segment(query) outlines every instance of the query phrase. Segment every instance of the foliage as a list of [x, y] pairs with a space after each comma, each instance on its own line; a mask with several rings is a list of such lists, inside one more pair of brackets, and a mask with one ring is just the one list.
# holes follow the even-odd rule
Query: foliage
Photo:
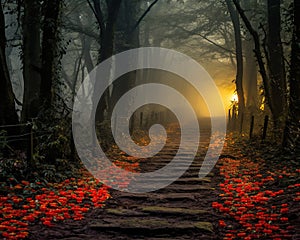
[[[62, 119], [55, 113], [51, 114], [49, 113], [44, 115], [47, 117], [40, 118], [35, 122], [34, 131], [43, 133], [42, 135], [37, 137], [38, 139], [36, 146], [36, 152], [38, 156], [43, 156], [43, 158], [40, 158], [41, 162], [39, 163], [44, 163], [55, 164], [55, 160], [58, 158], [68, 158], [70, 155], [69, 146], [71, 130], [70, 127], [69, 119]], [[51, 111], [50, 109], [46, 111]]]
[[[219, 226], [224, 234], [224, 240], [235, 239], [290, 239], [294, 233], [291, 225], [292, 217], [291, 210], [294, 206], [299, 205], [300, 199], [300, 166], [292, 162], [295, 157], [278, 155], [279, 161], [273, 159], [269, 162], [268, 155], [275, 156], [264, 148], [264, 152], [258, 151], [259, 147], [257, 142], [251, 146], [245, 142], [238, 141], [238, 143], [230, 141], [230, 149], [235, 152], [236, 159], [224, 158], [219, 161], [219, 168], [222, 181], [219, 185], [221, 191], [220, 200], [212, 203], [213, 208], [225, 217], [219, 221]], [[285, 163], [284, 159], [289, 159], [290, 164]], [[246, 146], [241, 148], [242, 145]]]
[[[286, 230], [288, 225], [288, 217], [289, 205], [287, 200], [282, 205], [278, 205], [273, 201], [278, 197], [286, 193], [287, 189], [280, 189], [276, 190], [269, 187], [272, 183], [286, 177], [299, 175], [300, 169], [295, 172], [291, 172], [286, 170], [279, 171], [275, 173], [270, 171], [263, 174], [258, 170], [261, 163], [255, 163], [247, 159], [232, 160], [234, 159], [224, 159], [220, 168], [221, 174], [224, 178], [224, 182], [220, 184], [220, 188], [224, 193], [221, 194], [222, 203], [213, 202], [213, 207], [217, 209], [226, 216], [230, 216], [239, 222], [240, 226], [237, 231], [227, 230], [226, 237], [249, 237], [246, 239], [281, 238], [285, 239], [290, 237], [290, 232]], [[289, 188], [300, 187], [300, 183], [289, 185]], [[299, 197], [295, 196], [293, 201], [300, 201]], [[269, 208], [272, 203], [274, 204]]]
[[7, 143], [7, 138], [6, 136], [7, 132], [5, 130], [1, 130], [0, 133], [0, 147], [1, 153], [3, 149], [8, 146]]
[[[44, 181], [51, 182], [60, 182], [70, 177], [78, 175], [78, 170], [79, 169], [75, 168], [71, 163], [68, 167], [64, 165], [63, 164], [64, 168], [60, 167], [58, 170], [58, 167], [56, 165], [46, 164], [38, 164], [37, 167], [36, 172], [40, 179], [43, 179]], [[66, 162], [68, 160], [58, 159], [60, 160], [56, 160], [56, 164], [58, 164], [62, 162]]]
[[1, 182], [1, 188], [11, 193], [6, 196], [0, 196], [0, 207], [1, 211], [0, 218], [0, 232], [4, 238], [9, 239], [29, 238], [29, 226], [35, 224], [41, 224], [50, 227], [56, 222], [60, 222], [67, 219], [80, 220], [84, 218], [84, 214], [92, 207], [102, 207], [105, 200], [110, 197], [107, 187], [103, 185], [98, 181], [85, 172], [82, 178], [77, 179], [73, 178], [68, 179], [58, 184], [48, 184], [37, 181], [33, 182], [24, 181], [18, 182], [13, 178], [9, 178], [9, 183]]
[[[65, 220], [70, 219], [77, 221], [84, 219], [84, 214], [92, 208], [100, 208], [104, 206], [104, 202], [110, 197], [109, 188], [93, 177], [84, 168], [79, 171], [80, 176], [76, 178], [72, 177], [65, 179], [58, 183], [48, 183], [47, 181], [36, 178], [29, 181], [18, 180], [13, 177], [0, 180], [0, 234], [7, 239], [15, 239], [30, 238], [30, 233], [29, 231], [30, 225], [40, 225], [46, 227], [50, 227]], [[123, 154], [121, 158], [116, 159], [114, 162], [118, 167], [126, 169], [128, 171], [136, 171], [139, 166], [137, 160]], [[113, 183], [121, 187], [128, 187], [129, 179], [125, 176], [118, 176]], [[48, 170], [48, 174], [52, 174], [55, 170], [54, 166], [43, 164], [44, 170]], [[65, 169], [65, 164], [70, 164], [66, 161], [60, 160], [63, 169]], [[117, 150], [112, 148], [112, 152]]]
[[26, 177], [27, 169], [27, 163], [25, 153], [21, 151], [15, 151], [13, 155], [12, 155], [8, 158], [1, 158], [0, 161], [0, 181], [5, 181], [7, 178], [12, 177], [16, 179], [23, 179]]

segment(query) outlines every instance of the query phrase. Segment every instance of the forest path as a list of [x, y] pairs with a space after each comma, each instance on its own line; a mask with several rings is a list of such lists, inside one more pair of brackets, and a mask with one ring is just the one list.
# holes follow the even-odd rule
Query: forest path
[[[90, 224], [90, 228], [97, 232], [98, 239], [216, 239], [214, 228], [214, 221], [215, 217], [211, 205], [217, 196], [214, 189], [215, 185], [212, 182], [212, 174], [202, 180], [198, 178], [199, 171], [205, 152], [205, 148], [208, 144], [209, 138], [209, 131], [203, 131], [199, 151], [195, 159], [187, 171], [178, 179], [170, 185], [162, 189], [152, 192], [138, 194], [115, 191], [112, 191], [112, 197], [107, 203], [105, 208], [98, 212], [99, 219]], [[176, 153], [178, 146], [177, 144], [180, 137], [179, 131], [176, 130], [171, 133], [172, 143], [167, 143], [163, 150], [149, 161], [143, 161], [140, 167], [143, 172], [153, 171], [161, 168], [170, 162]], [[177, 164], [178, 169], [182, 168], [187, 156], [183, 156], [179, 159], [183, 162]], [[167, 180], [163, 175], [161, 178], [154, 180], [159, 182], [163, 182]]]
[[[215, 189], [219, 183], [213, 172], [203, 179], [198, 179], [198, 173], [206, 152], [206, 147], [208, 146], [210, 134], [208, 130], [201, 130], [200, 146], [196, 157], [186, 172], [178, 179], [170, 185], [162, 189], [153, 192], [143, 193], [134, 193], [122, 192], [111, 189], [111, 197], [106, 203], [104, 209], [93, 209], [87, 214], [85, 219], [79, 222], [70, 221], [42, 232], [33, 235], [40, 239], [117, 239], [203, 239], [207, 240], [212, 239], [218, 239], [218, 217], [212, 207], [212, 202], [218, 198], [218, 194]], [[141, 163], [140, 167], [142, 172], [146, 172], [153, 171], [162, 167], [169, 163], [177, 152], [180, 136], [180, 132], [175, 129], [170, 134], [173, 143], [167, 142], [165, 146], [159, 155]], [[159, 179], [155, 179], [155, 181], [166, 181], [163, 176]], [[186, 160], [184, 155], [181, 157], [182, 163]], [[178, 162], [178, 168], [183, 167]]]
[[[110, 189], [111, 198], [106, 201], [104, 208], [92, 208], [87, 212], [82, 220], [67, 219], [62, 222], [54, 222], [54, 226], [48, 227], [39, 222], [30, 226], [28, 239], [44, 240], [49, 239], [66, 239], [70, 240], [89, 239], [182, 239], [246, 239], [300, 239], [300, 173], [299, 156], [291, 156], [275, 155], [274, 146], [269, 143], [257, 140], [253, 141], [246, 141], [228, 134], [222, 155], [211, 173], [202, 180], [197, 177], [208, 147], [210, 136], [209, 130], [201, 129], [200, 147], [197, 154], [188, 170], [179, 178], [171, 184], [157, 191], [138, 194]], [[139, 161], [140, 172], [150, 172], [161, 168], [170, 162], [178, 151], [180, 131], [176, 128], [168, 132], [172, 141], [167, 141], [161, 152], [152, 158]], [[182, 168], [189, 152], [188, 148], [180, 157], [173, 171]], [[122, 158], [116, 153], [117, 160], [122, 159], [124, 166], [131, 161], [132, 157]], [[167, 180], [166, 175], [152, 180], [150, 184]], [[290, 161], [281, 161], [286, 158]]]

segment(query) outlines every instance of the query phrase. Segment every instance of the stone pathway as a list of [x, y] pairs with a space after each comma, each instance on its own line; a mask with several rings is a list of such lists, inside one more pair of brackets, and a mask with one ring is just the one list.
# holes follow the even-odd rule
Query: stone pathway
[[[214, 219], [216, 218], [211, 207], [211, 202], [216, 198], [215, 187], [212, 181], [212, 174], [202, 180], [198, 178], [199, 170], [203, 159], [205, 146], [208, 144], [208, 132], [202, 139], [200, 150], [198, 156], [190, 167], [181, 178], [172, 184], [162, 189], [148, 193], [137, 194], [115, 191], [112, 192], [112, 198], [107, 203], [105, 208], [99, 212], [99, 218], [91, 223], [89, 227], [93, 230], [98, 232], [99, 239], [217, 239], [214, 227]], [[142, 171], [146, 172], [153, 171], [162, 167], [169, 163], [177, 151], [177, 144], [167, 144], [158, 156], [142, 163], [141, 166]], [[171, 135], [174, 141], [178, 136], [176, 132]], [[166, 180], [162, 175], [163, 178], [152, 180], [162, 182]], [[182, 162], [184, 164], [185, 159], [183, 155]], [[181, 168], [180, 162], [177, 168]]]
[[[188, 170], [176, 181], [172, 184], [162, 189], [153, 192], [138, 194], [129, 193], [112, 190], [111, 193], [112, 197], [106, 202], [106, 206], [102, 209], [94, 209], [88, 214], [84, 220], [80, 222], [63, 222], [68, 226], [57, 226], [47, 231], [47, 239], [111, 239], [201, 239], [205, 240], [214, 239], [218, 239], [218, 216], [216, 216], [211, 206], [212, 202], [216, 200], [218, 195], [215, 189], [219, 181], [214, 176], [214, 171], [202, 180], [198, 178], [199, 170], [205, 154], [205, 149], [208, 145], [209, 137], [208, 131], [201, 134], [201, 141], [199, 151], [194, 161]], [[167, 144], [158, 156], [146, 161], [142, 162], [141, 166], [142, 172], [149, 172], [160, 168], [170, 162], [177, 151], [177, 144], [171, 143]], [[177, 139], [179, 134], [174, 131], [170, 138]], [[45, 236], [37, 234], [37, 239], [46, 239]], [[165, 181], [164, 176], [160, 179], [155, 179], [155, 181]], [[177, 168], [181, 168], [180, 163]], [[185, 160], [183, 156], [182, 161]]]

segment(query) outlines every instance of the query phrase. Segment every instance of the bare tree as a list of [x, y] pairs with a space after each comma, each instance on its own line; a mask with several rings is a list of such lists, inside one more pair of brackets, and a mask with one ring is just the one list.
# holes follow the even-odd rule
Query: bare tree
[[[5, 25], [4, 15], [3, 11], [2, 4], [0, 4], [0, 124], [3, 125], [18, 124], [18, 118], [15, 107], [15, 97], [13, 91], [6, 60], [5, 50], [6, 46]], [[7, 128], [8, 133], [13, 133], [12, 130], [14, 128]]]
[[[138, 10], [139, 4], [139, 0], [134, 0], [130, 1], [123, 1], [121, 5], [116, 27], [116, 32], [118, 37], [116, 40], [116, 51], [119, 52], [125, 51], [130, 49], [139, 47], [139, 27], [135, 24], [139, 21], [137, 19], [139, 11]], [[109, 99], [109, 116], [112, 112], [113, 108], [115, 104], [122, 95], [127, 91], [135, 85], [136, 72], [132, 72], [121, 77], [118, 81], [114, 82], [113, 87], [112, 93]]]
[[242, 44], [241, 33], [239, 16], [236, 10], [233, 6], [231, 1], [230, 0], [226, 0], [226, 2], [234, 28], [235, 41], [236, 51], [236, 77], [235, 81], [236, 85], [236, 89], [238, 97], [238, 113], [240, 124], [242, 124], [245, 105], [243, 86], [243, 55]]
[[41, 6], [39, 0], [24, 0], [24, 15], [22, 25], [23, 47], [23, 68], [24, 90], [23, 98], [22, 117], [22, 121], [26, 122], [27, 121], [37, 116], [39, 108], [39, 96], [41, 77], [41, 55], [40, 36]]
[[[279, 117], [277, 113], [276, 105], [273, 103], [277, 101], [276, 96], [272, 95], [272, 92], [270, 88], [270, 80], [268, 75], [267, 72], [265, 63], [263, 59], [263, 55], [261, 49], [261, 40], [260, 40], [258, 32], [256, 31], [247, 17], [244, 10], [241, 7], [238, 1], [237, 0], [233, 0], [233, 2], [243, 21], [247, 29], [252, 36], [253, 37], [254, 45], [254, 51], [257, 62], [259, 67], [259, 71], [261, 75], [263, 82], [264, 90], [264, 94], [266, 99], [266, 103], [267, 103], [269, 107], [273, 117], [274, 123], [279, 122], [275, 119]], [[275, 123], [274, 130], [277, 128]], [[279, 133], [276, 130], [275, 133]]]
[[299, 151], [300, 141], [300, 3], [298, 0], [294, 0], [294, 27], [292, 40], [291, 53], [291, 63], [289, 83], [290, 87], [289, 108], [288, 116], [284, 133], [283, 146], [290, 152], [294, 153], [295, 151]]
[[[93, 0], [93, 5], [87, 0], [96, 18], [99, 25], [100, 31], [100, 50], [98, 62], [101, 62], [112, 56], [114, 51], [114, 43], [115, 31], [116, 23], [120, 7], [122, 0], [107, 0], [106, 3], [107, 12], [105, 15], [103, 11], [103, 5], [101, 9], [101, 0]], [[96, 114], [96, 119], [101, 123], [104, 119], [104, 112], [108, 110], [109, 93], [110, 92], [106, 91], [103, 96], [104, 102], [101, 103], [97, 109]]]
[[[93, 0], [93, 7], [91, 4], [88, 0], [88, 2], [90, 5], [94, 13], [100, 28], [100, 47], [99, 62], [101, 62], [108, 58], [112, 56], [114, 47], [114, 37], [116, 21], [117, 19], [119, 10], [122, 0], [107, 0], [106, 2], [107, 14], [104, 14], [103, 9], [103, 5], [101, 9], [101, 1], [99, 0]], [[105, 15], [107, 16], [105, 19]]]
[[59, 18], [59, 14], [61, 6], [61, 0], [48, 0], [44, 2], [44, 12], [45, 10], [44, 20], [42, 28], [43, 32], [42, 47], [42, 62], [41, 75], [40, 98], [40, 104], [46, 109], [50, 107], [52, 103], [53, 97], [53, 89], [52, 89], [58, 63], [56, 62], [57, 58], [58, 43], [57, 42], [58, 36]]
[[[258, 107], [258, 96], [257, 92], [258, 92], [257, 70], [257, 66], [255, 56], [253, 51], [254, 45], [251, 35], [248, 30], [245, 32], [245, 38], [243, 42], [244, 56], [244, 61], [243, 82], [243, 86], [245, 97], [245, 106], [248, 112], [252, 115], [257, 111]], [[256, 21], [254, 17], [253, 11], [249, 11], [258, 8], [257, 0], [244, 0], [242, 3], [246, 11], [247, 16], [252, 22], [255, 29]]]
[[280, 33], [281, 28], [280, 5], [281, 0], [268, 0], [267, 8], [268, 10], [268, 37], [267, 35], [268, 60], [269, 83], [271, 94], [271, 102], [273, 111], [272, 111], [275, 129], [277, 131], [283, 128], [283, 125], [286, 113], [286, 107], [287, 103], [286, 96], [286, 87], [285, 68], [283, 56], [283, 52]]

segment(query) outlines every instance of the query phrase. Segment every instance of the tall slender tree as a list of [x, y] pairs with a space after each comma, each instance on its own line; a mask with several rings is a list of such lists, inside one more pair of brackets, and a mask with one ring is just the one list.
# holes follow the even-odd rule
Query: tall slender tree
[[[6, 46], [5, 23], [4, 15], [3, 11], [2, 4], [0, 4], [0, 125], [9, 125], [18, 123], [18, 116], [16, 112], [15, 105], [15, 97], [13, 91], [11, 82], [7, 65], [5, 50]], [[7, 128], [7, 132], [10, 134], [14, 134], [15, 132], [14, 128]]]
[[[99, 63], [103, 61], [112, 56], [114, 52], [115, 38], [115, 31], [117, 19], [122, 0], [105, 0], [107, 12], [105, 15], [104, 13], [102, 4], [104, 3], [99, 0], [93, 0], [93, 6], [89, 0], [88, 1], [90, 6], [93, 11], [100, 29], [100, 51], [98, 61]], [[96, 113], [96, 117], [97, 121], [101, 122], [105, 119], [104, 112], [108, 110], [109, 91], [104, 92], [103, 101], [98, 107]]]
[[[139, 4], [139, 0], [133, 0], [131, 1], [123, 1], [121, 5], [119, 14], [116, 26], [116, 31], [119, 37], [115, 43], [116, 48], [116, 52], [120, 52], [139, 47], [139, 28], [134, 25], [138, 22]], [[122, 77], [114, 83], [112, 93], [109, 99], [109, 114], [112, 114], [113, 107], [120, 97], [132, 87], [134, 86], [136, 75], [135, 71], [130, 73]]]
[[24, 0], [23, 4], [24, 12], [23, 20], [22, 25], [23, 47], [23, 68], [24, 90], [23, 98], [22, 115], [22, 121], [25, 122], [37, 116], [39, 109], [39, 97], [41, 78], [41, 44], [40, 46], [41, 26], [40, 22], [41, 20], [41, 0]]
[[285, 69], [281, 39], [280, 33], [281, 31], [280, 0], [268, 0], [267, 6], [268, 12], [268, 33], [267, 38], [268, 60], [269, 83], [271, 96], [271, 100], [270, 104], [272, 104], [274, 125], [276, 131], [277, 131], [283, 128], [283, 125], [286, 114], [286, 108], [287, 102]]
[[[114, 49], [114, 44], [115, 28], [118, 15], [120, 7], [122, 0], [106, 0], [105, 3], [106, 1], [107, 14], [104, 14], [103, 9], [103, 7], [100, 0], [93, 0], [93, 4], [94, 6], [92, 8], [96, 17], [100, 30], [100, 47], [99, 62], [101, 62], [108, 58], [112, 56]], [[105, 15], [107, 16], [105, 19]]]
[[292, 152], [299, 151], [300, 141], [300, 3], [298, 0], [294, 0], [294, 25], [292, 41], [291, 52], [291, 63], [289, 83], [290, 87], [289, 104], [289, 109], [288, 116], [285, 129], [283, 141], [283, 145], [288, 151]]
[[58, 37], [59, 19], [59, 15], [61, 7], [62, 1], [60, 0], [48, 0], [44, 2], [43, 11], [44, 9], [44, 19], [42, 29], [43, 33], [42, 44], [42, 61], [41, 74], [40, 97], [40, 104], [46, 109], [50, 108], [53, 100], [53, 83], [56, 76], [56, 72], [58, 64], [56, 60], [58, 55]]
[[[264, 62], [263, 55], [261, 49], [261, 41], [258, 33], [253, 27], [250, 21], [247, 17], [244, 10], [241, 7], [241, 6], [237, 0], [232, 0], [244, 23], [247, 29], [253, 38], [254, 44], [254, 51], [257, 62], [259, 67], [259, 71], [261, 75], [263, 81], [264, 93], [266, 100], [266, 102], [270, 109], [274, 123], [274, 132], [277, 136], [282, 137], [278, 129], [278, 123], [283, 113], [280, 109], [281, 108], [277, 109], [277, 103], [276, 105], [277, 97], [275, 94], [278, 89], [284, 90], [282, 89], [284, 88], [272, 89], [270, 83], [270, 77], [268, 74], [267, 68], [273, 63], [269, 63], [275, 59], [268, 59], [267, 64]], [[279, 87], [279, 78], [273, 78], [272, 81], [273, 86]], [[278, 93], [280, 98], [282, 95], [282, 93]]]
[[241, 33], [240, 22], [238, 13], [234, 7], [233, 6], [231, 0], [226, 0], [226, 2], [234, 28], [235, 43], [236, 51], [236, 80], [235, 78], [236, 85], [236, 89], [238, 97], [238, 109], [239, 115], [238, 113], [240, 124], [242, 124], [243, 116], [245, 107], [245, 103], [243, 85], [243, 57], [242, 42]]
[[[245, 107], [247, 112], [251, 115], [255, 114], [258, 108], [258, 90], [257, 85], [258, 87], [257, 74], [257, 66], [255, 56], [253, 51], [254, 47], [254, 44], [252, 40], [251, 34], [246, 30], [245, 37], [243, 43], [244, 61], [243, 82], [243, 86], [245, 97]], [[245, 9], [245, 12], [247, 16], [252, 22], [254, 28], [256, 28], [257, 22], [254, 18], [253, 11], [248, 11], [252, 9], [257, 9], [258, 5], [256, 0], [242, 0], [242, 4]]]

